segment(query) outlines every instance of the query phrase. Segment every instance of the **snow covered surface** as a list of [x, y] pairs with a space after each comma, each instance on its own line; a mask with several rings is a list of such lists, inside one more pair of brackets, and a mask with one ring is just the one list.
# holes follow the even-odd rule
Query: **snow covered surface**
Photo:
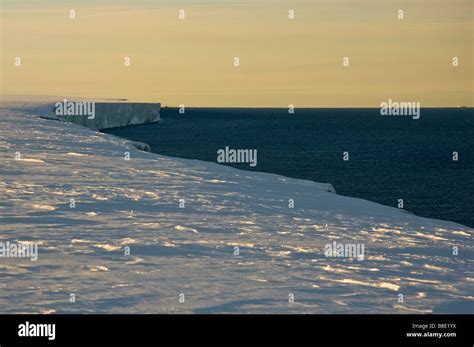
[[[3, 102], [0, 112], [0, 242], [37, 243], [40, 251], [37, 262], [19, 258], [0, 258], [0, 313], [359, 313], [388, 313], [473, 312], [474, 288], [472, 229], [455, 223], [418, 217], [400, 210], [364, 200], [341, 196], [331, 192], [328, 185], [270, 174], [249, 172], [200, 161], [171, 158], [137, 150], [129, 141], [71, 124], [37, 117], [50, 109], [52, 104]], [[364, 244], [365, 260], [325, 257], [325, 245], [334, 242]], [[288, 208], [288, 199], [294, 199], [295, 208]], [[70, 303], [70, 293], [75, 293], [76, 303]], [[131, 160], [124, 160], [124, 152], [130, 152]], [[459, 255], [453, 255], [454, 246], [459, 247]], [[126, 246], [130, 247], [130, 255], [123, 254]], [[184, 198], [185, 208], [179, 208], [180, 200]], [[20, 152], [21, 160], [15, 160], [15, 152]], [[288, 300], [290, 293], [294, 295], [294, 303]], [[71, 198], [75, 200], [75, 208], [70, 207]], [[186, 300], [178, 302], [181, 292]], [[233, 255], [237, 245], [240, 255]]]

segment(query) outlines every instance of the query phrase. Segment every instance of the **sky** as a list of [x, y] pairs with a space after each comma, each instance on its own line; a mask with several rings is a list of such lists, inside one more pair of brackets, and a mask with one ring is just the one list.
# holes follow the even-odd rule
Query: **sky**
[[[385, 100], [420, 102], [423, 107], [474, 106], [473, 63], [474, 0], [201, 0], [67, 1], [1, 0], [1, 95], [47, 95], [83, 98], [121, 98], [135, 101], [160, 102], [164, 105], [259, 107], [345, 107], [377, 107]], [[343, 57], [349, 57], [349, 66], [343, 66]], [[76, 18], [70, 20], [70, 10], [75, 10]], [[453, 67], [453, 57], [458, 57], [459, 65]], [[185, 19], [179, 19], [179, 10], [184, 10]], [[295, 19], [289, 19], [289, 10], [294, 10]], [[124, 66], [125, 57], [130, 57], [130, 66]], [[404, 10], [404, 18], [399, 20], [399, 10]], [[21, 66], [15, 66], [17, 56], [21, 59]], [[234, 57], [239, 57], [239, 66], [234, 65]]]

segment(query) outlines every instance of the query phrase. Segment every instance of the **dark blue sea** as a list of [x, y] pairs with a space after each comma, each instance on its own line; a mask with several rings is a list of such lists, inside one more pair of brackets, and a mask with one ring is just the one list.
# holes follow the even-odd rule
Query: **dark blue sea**
[[[474, 109], [422, 109], [420, 119], [416, 120], [409, 116], [381, 116], [378, 109], [296, 109], [292, 116], [287, 109], [201, 108], [187, 108], [184, 115], [179, 113], [177, 108], [163, 108], [161, 114], [163, 121], [158, 123], [110, 129], [105, 132], [125, 138], [148, 143], [153, 152], [169, 156], [216, 162], [218, 149], [258, 149], [258, 165], [254, 168], [246, 164], [228, 164], [240, 169], [273, 173], [291, 177], [331, 183], [338, 194], [361, 198], [396, 207], [399, 199], [404, 199], [404, 209], [421, 216], [454, 221], [474, 228]], [[343, 152], [349, 152], [349, 161], [343, 161]], [[453, 152], [459, 152], [458, 162], [453, 160]]]

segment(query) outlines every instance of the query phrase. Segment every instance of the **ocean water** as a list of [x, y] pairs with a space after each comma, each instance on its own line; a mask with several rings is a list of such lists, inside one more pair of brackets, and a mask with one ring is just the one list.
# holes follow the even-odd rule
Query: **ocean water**
[[[248, 164], [226, 164], [240, 169], [273, 173], [296, 178], [331, 183], [338, 194], [361, 198], [396, 207], [399, 199], [403, 199], [404, 209], [421, 216], [452, 221], [474, 227], [474, 109], [422, 109], [420, 119], [416, 120], [409, 116], [381, 116], [378, 109], [296, 109], [295, 114], [289, 115], [287, 109], [199, 108], [187, 108], [185, 114], [180, 114], [176, 108], [164, 108], [161, 113], [163, 122], [110, 129], [105, 132], [129, 139], [149, 143], [153, 152], [169, 156], [217, 162], [217, 150], [227, 147], [234, 149], [257, 149], [257, 167], [252, 167]], [[349, 152], [349, 161], [343, 161], [343, 152]], [[453, 152], [459, 152], [458, 162], [453, 160]]]

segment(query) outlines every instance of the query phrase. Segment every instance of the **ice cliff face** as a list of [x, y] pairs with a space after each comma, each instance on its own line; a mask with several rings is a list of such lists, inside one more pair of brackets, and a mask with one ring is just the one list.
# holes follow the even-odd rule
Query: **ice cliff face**
[[72, 115], [68, 115], [53, 113], [51, 117], [56, 117], [77, 124], [96, 130], [100, 130], [109, 128], [120, 127], [130, 125], [156, 122], [160, 120], [160, 103], [154, 103], [100, 103], [94, 102], [95, 109], [93, 118], [91, 115], [80, 115], [76, 114]]
[[[3, 107], [0, 112], [0, 241], [38, 245], [38, 260], [0, 258], [0, 313], [372, 313], [473, 312], [474, 285], [472, 229], [455, 223], [418, 217], [391, 207], [335, 194], [329, 185], [258, 172], [243, 171], [207, 162], [166, 157], [138, 150], [128, 141], [69, 123], [48, 120], [24, 114], [41, 114], [40, 109], [21, 110], [17, 107]], [[365, 251], [363, 258], [328, 256], [327, 245], [355, 244]], [[76, 303], [69, 302], [70, 294], [75, 294]]]

